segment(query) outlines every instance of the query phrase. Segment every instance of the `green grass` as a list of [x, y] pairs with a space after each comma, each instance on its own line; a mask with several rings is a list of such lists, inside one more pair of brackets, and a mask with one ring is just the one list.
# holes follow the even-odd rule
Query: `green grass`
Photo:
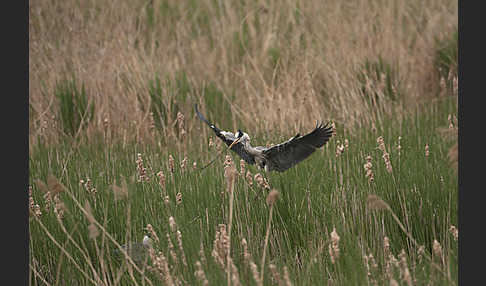
[[55, 95], [58, 100], [59, 106], [59, 115], [64, 133], [74, 137], [81, 129], [86, 127], [92, 119], [94, 114], [94, 101], [89, 101], [83, 83], [79, 89], [74, 75], [71, 80], [65, 79], [57, 83], [55, 91]]
[[[457, 106], [451, 98], [411, 112], [401, 120], [390, 118], [374, 132], [370, 126], [350, 135], [338, 126], [337, 134], [325, 147], [309, 158], [286, 172], [265, 174], [273, 188], [280, 192], [280, 197], [275, 206], [265, 265], [264, 285], [277, 285], [268, 266], [274, 263], [283, 279], [283, 267], [287, 266], [290, 279], [295, 285], [322, 285], [331, 281], [338, 285], [366, 285], [375, 281], [379, 285], [390, 285], [390, 277], [385, 274], [384, 236], [389, 238], [391, 252], [396, 259], [403, 248], [414, 284], [455, 285], [458, 280], [458, 247], [449, 230], [451, 225], [457, 226], [457, 177], [448, 161], [447, 153], [452, 144], [440, 136], [436, 128], [448, 127], [447, 114], [456, 114]], [[203, 138], [183, 153], [174, 149], [141, 143], [105, 145], [102, 137], [93, 137], [93, 141], [74, 147], [67, 143], [49, 147], [37, 143], [29, 159], [29, 183], [35, 203], [40, 205], [42, 214], [38, 220], [31, 218], [29, 223], [31, 282], [42, 285], [40, 276], [52, 285], [69, 284], [76, 280], [79, 285], [90, 285], [90, 279], [112, 285], [143, 284], [143, 276], [133, 269], [133, 278], [127, 270], [127, 266], [113, 257], [112, 252], [116, 247], [102, 230], [96, 239], [89, 238], [89, 222], [75, 200], [83, 206], [89, 201], [94, 217], [117, 242], [122, 244], [129, 240], [141, 240], [147, 223], [153, 225], [161, 241], [154, 247], [163, 252], [169, 263], [172, 277], [190, 285], [201, 285], [194, 275], [196, 261], [201, 261], [199, 250], [202, 242], [205, 258], [203, 268], [210, 285], [227, 284], [226, 272], [217, 265], [211, 254], [218, 224], [228, 224], [229, 202], [223, 167], [224, 155], [203, 171], [192, 171], [193, 160], [200, 167], [209, 162], [215, 152], [207, 146], [207, 138]], [[241, 176], [236, 179], [231, 236], [231, 255], [243, 285], [256, 285], [250, 267], [244, 263], [242, 239], [248, 241], [248, 249], [259, 270], [269, 212], [265, 199], [267, 192], [254, 183], [251, 188]], [[67, 210], [62, 221], [72, 240], [63, 230], [52, 209], [46, 211], [44, 197], [37, 180], [46, 182], [50, 173], [68, 189], [59, 195]], [[420, 260], [417, 253], [418, 247], [408, 238], [388, 211], [373, 211], [367, 208], [366, 201], [369, 194], [376, 194], [386, 202], [416, 242], [425, 247], [425, 256]], [[183, 267], [175, 233], [169, 227], [169, 216], [174, 217], [182, 236], [183, 250], [189, 266]], [[340, 237], [340, 256], [333, 265], [329, 252], [330, 235], [334, 228]], [[387, 172], [376, 139], [383, 135], [393, 168], [392, 174]], [[137, 182], [137, 153], [142, 155], [150, 180], [146, 182]], [[125, 178], [129, 196], [115, 201], [112, 185], [120, 186]], [[363, 166], [369, 154], [372, 158], [374, 182], [369, 185]], [[377, 266], [368, 277], [363, 255], [373, 254]], [[432, 246], [435, 239], [441, 244], [445, 261], [444, 265], [434, 256]], [[89, 194], [79, 182], [89, 178], [98, 191], [95, 195]], [[145, 277], [157, 286], [165, 281], [145, 268]], [[335, 153], [338, 139], [341, 143], [349, 139], [349, 147], [337, 158]], [[166, 191], [161, 190], [156, 173], [162, 170], [166, 177]], [[174, 245], [178, 261], [173, 261], [168, 246], [167, 233]], [[175, 172], [171, 175], [167, 164], [169, 153], [175, 158]], [[401, 285], [405, 285], [397, 265], [391, 276]], [[252, 139], [253, 144], [263, 143], [263, 134], [255, 134]], [[187, 171], [179, 167], [185, 153], [188, 158]], [[274, 143], [287, 139], [286, 135], [275, 134]], [[253, 176], [259, 171], [253, 166], [246, 166]], [[176, 204], [176, 193], [182, 193], [182, 203]], [[54, 240], [63, 247], [72, 260], [55, 245]], [[229, 152], [235, 162], [239, 171], [239, 158]], [[400, 135], [401, 141], [400, 157], [396, 146]], [[425, 157], [425, 144], [430, 148], [430, 157]], [[53, 239], [47, 235], [40, 222], [47, 228]], [[438, 267], [434, 267], [426, 256], [431, 257]], [[164, 194], [169, 196], [169, 204], [164, 203]], [[75, 262], [85, 273], [76, 268]]]
[[390, 64], [380, 56], [375, 62], [367, 59], [364, 63], [362, 68], [360, 68], [357, 77], [357, 79], [362, 86], [361, 89], [364, 97], [368, 102], [368, 104], [374, 105], [379, 102], [380, 98], [387, 100], [397, 100], [400, 96], [400, 89], [398, 71], [397, 65], [392, 65]]
[[454, 77], [457, 77], [458, 71], [457, 69], [458, 65], [458, 31], [456, 27], [449, 36], [441, 40], [436, 39], [436, 44], [437, 48], [434, 57], [434, 65], [438, 73], [439, 79], [443, 78], [446, 82], [446, 87], [451, 91], [453, 87], [453, 81]]

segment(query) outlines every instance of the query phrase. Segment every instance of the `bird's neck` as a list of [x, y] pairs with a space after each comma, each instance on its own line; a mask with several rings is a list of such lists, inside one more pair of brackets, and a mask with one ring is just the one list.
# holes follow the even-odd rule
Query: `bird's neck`
[[260, 152], [258, 152], [257, 148], [252, 147], [248, 142], [245, 142], [245, 148], [250, 154], [255, 156], [260, 154]]

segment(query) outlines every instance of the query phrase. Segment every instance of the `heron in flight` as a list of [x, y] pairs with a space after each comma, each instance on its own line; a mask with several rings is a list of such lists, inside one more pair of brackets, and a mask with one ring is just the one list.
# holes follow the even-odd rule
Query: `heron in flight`
[[255, 164], [259, 167], [267, 172], [274, 171], [283, 172], [307, 158], [317, 149], [325, 145], [331, 137], [333, 133], [332, 128], [329, 124], [323, 125], [318, 123], [313, 131], [303, 136], [299, 134], [282, 143], [268, 147], [258, 146], [254, 147], [250, 145], [250, 138], [248, 134], [239, 130], [235, 133], [220, 130], [215, 125], [211, 123], [200, 113], [196, 103], [195, 108], [197, 116], [211, 128], [215, 132], [216, 136], [222, 140], [229, 148], [240, 156], [247, 163], [252, 165]]

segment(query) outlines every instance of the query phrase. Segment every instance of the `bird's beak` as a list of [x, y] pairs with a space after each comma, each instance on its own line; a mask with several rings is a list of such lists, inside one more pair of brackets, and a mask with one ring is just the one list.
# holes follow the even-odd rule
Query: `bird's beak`
[[233, 146], [234, 145], [238, 143], [240, 141], [241, 137], [239, 138], [238, 138], [234, 141], [232, 142], [228, 148], [231, 149]]

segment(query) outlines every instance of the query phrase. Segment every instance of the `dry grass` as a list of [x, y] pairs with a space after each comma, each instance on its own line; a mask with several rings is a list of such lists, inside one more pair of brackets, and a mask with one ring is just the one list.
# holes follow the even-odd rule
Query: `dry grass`
[[[437, 87], [436, 72], [433, 66], [436, 39], [446, 38], [457, 26], [457, 1], [371, 1], [365, 0], [345, 1], [308, 1], [304, 3], [272, 1], [263, 2], [167, 1], [118, 1], [114, 3], [103, 1], [51, 1], [29, 2], [29, 101], [31, 108], [31, 140], [41, 135], [55, 141], [60, 132], [56, 99], [54, 93], [57, 82], [72, 75], [85, 85], [89, 99], [95, 100], [95, 115], [85, 134], [108, 129], [119, 138], [126, 137], [142, 138], [150, 136], [149, 82], [157, 77], [174, 79], [181, 73], [185, 74], [190, 85], [195, 88], [186, 99], [178, 102], [180, 111], [187, 116], [193, 114], [192, 103], [205, 103], [203, 87], [213, 83], [223, 94], [214, 99], [230, 107], [234, 115], [226, 128], [235, 129], [241, 121], [254, 130], [284, 130], [292, 133], [316, 120], [332, 119], [348, 127], [372, 119], [370, 106], [363, 101], [362, 83], [357, 80], [357, 73], [363, 70], [363, 63], [381, 58], [396, 68], [404, 102], [412, 102], [432, 94]], [[176, 94], [164, 85], [162, 100], [167, 107]], [[392, 105], [381, 99], [380, 104], [386, 112], [392, 112]], [[379, 83], [370, 78], [369, 87], [379, 89]], [[170, 116], [175, 123], [177, 110], [168, 109]], [[164, 135], [171, 135], [170, 130], [163, 129]]]

